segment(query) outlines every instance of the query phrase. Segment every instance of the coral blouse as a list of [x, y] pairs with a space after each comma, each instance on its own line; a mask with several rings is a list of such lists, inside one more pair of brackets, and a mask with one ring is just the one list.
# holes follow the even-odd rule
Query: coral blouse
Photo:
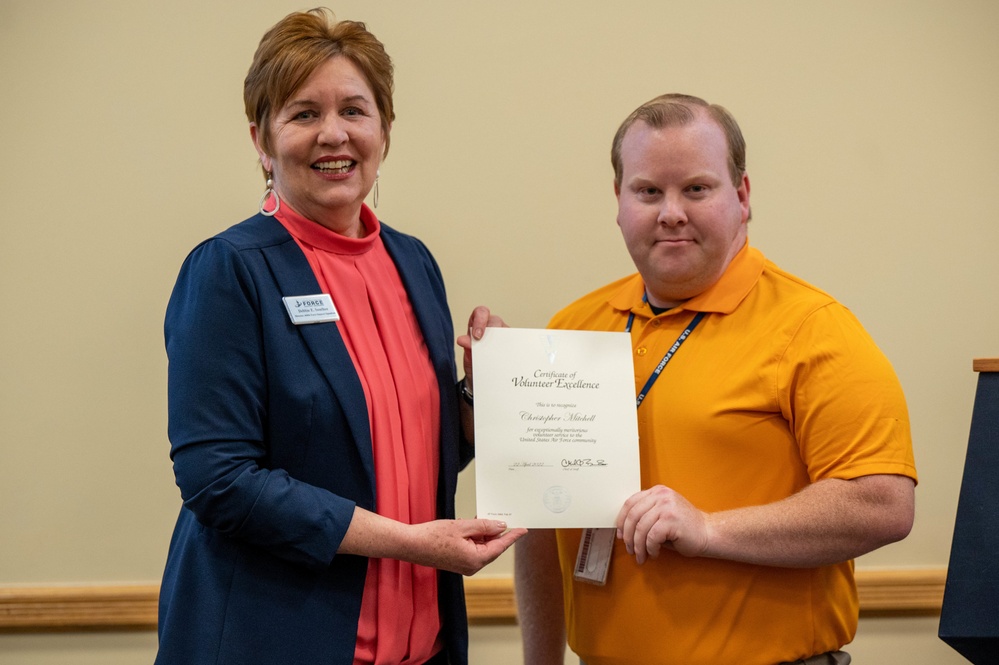
[[[297, 214], [284, 202], [276, 216], [302, 249], [323, 292], [330, 295], [341, 318], [336, 324], [357, 370], [366, 397], [375, 466], [377, 513], [405, 523], [419, 523], [435, 520], [439, 459], [439, 389], [424, 340], [397, 269], [382, 242], [379, 219], [363, 204], [360, 217], [367, 234], [359, 239], [342, 236]], [[391, 559], [369, 559], [358, 627], [354, 665], [406, 665], [423, 663], [440, 650], [436, 569]]]

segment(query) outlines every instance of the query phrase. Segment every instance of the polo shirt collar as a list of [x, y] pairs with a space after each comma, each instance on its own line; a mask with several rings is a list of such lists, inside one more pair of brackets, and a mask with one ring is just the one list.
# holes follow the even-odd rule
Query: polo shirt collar
[[[701, 311], [728, 314], [735, 310], [756, 284], [762, 274], [765, 263], [765, 256], [759, 250], [749, 247], [748, 240], [732, 260], [720, 279], [705, 291], [677, 306], [674, 310]], [[648, 312], [648, 305], [643, 302], [645, 287], [640, 275], [636, 274], [633, 279], [627, 280], [618, 291], [611, 296], [608, 303], [616, 309], [623, 311]]]

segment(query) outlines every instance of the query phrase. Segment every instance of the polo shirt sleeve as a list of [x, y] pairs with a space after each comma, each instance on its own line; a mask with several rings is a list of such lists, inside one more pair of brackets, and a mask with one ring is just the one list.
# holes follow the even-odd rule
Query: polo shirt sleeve
[[908, 413], [901, 385], [890, 363], [854, 315], [839, 303], [831, 302], [808, 314], [792, 334], [778, 369], [778, 398], [780, 407], [794, 434], [812, 482], [827, 478], [849, 479], [872, 474], [896, 474], [916, 478]]

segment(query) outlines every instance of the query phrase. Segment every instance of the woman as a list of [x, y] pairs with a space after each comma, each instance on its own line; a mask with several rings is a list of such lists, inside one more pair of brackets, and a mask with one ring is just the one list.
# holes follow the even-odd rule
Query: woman
[[[158, 664], [467, 663], [467, 630], [461, 579], [495, 558], [525, 532], [488, 520], [453, 521], [457, 472], [471, 457], [470, 339], [461, 337], [467, 383], [456, 383], [451, 320], [438, 267], [423, 244], [382, 224], [363, 201], [377, 181], [379, 163], [387, 152], [392, 119], [392, 64], [381, 44], [359, 22], [336, 22], [327, 9], [291, 14], [264, 35], [243, 86], [246, 111], [268, 186], [258, 214], [196, 247], [184, 262], [167, 310], [165, 332], [169, 363], [169, 429], [175, 473], [184, 501], [170, 547], [160, 598]], [[468, 322], [473, 331], [503, 323], [479, 307]]]

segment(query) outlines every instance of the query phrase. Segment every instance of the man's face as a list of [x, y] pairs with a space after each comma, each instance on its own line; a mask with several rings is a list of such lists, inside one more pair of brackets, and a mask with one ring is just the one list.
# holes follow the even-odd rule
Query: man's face
[[737, 188], [733, 183], [729, 172], [727, 143], [722, 128], [703, 112], [688, 125], [655, 129], [640, 120], [628, 129], [621, 146], [622, 177], [620, 186], [614, 188], [618, 199], [618, 223], [631, 256], [646, 285], [649, 299], [655, 306], [670, 307], [699, 294], [715, 283], [745, 243], [749, 213], [749, 180], [744, 173]]

